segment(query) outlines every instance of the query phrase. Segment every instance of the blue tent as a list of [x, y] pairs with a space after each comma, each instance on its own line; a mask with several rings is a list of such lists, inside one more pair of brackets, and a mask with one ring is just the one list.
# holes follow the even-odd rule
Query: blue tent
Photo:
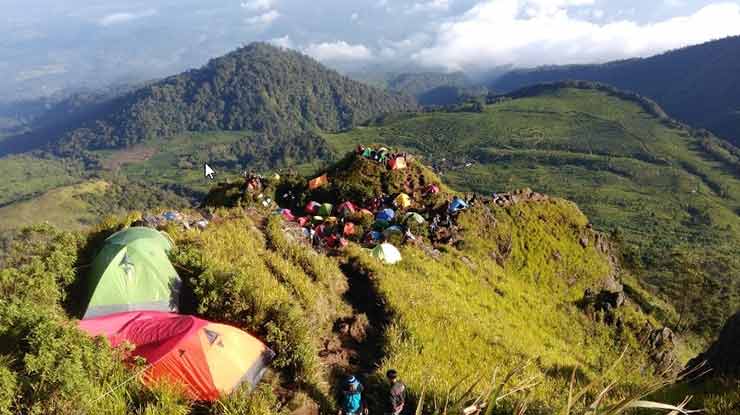
[[371, 241], [380, 241], [383, 239], [383, 235], [381, 232], [377, 231], [372, 231], [368, 233], [366, 238]]
[[461, 199], [456, 197], [453, 200], [450, 204], [448, 208], [448, 212], [451, 213], [455, 213], [468, 208], [469, 207], [467, 203]]
[[377, 213], [376, 218], [376, 220], [380, 220], [390, 222], [392, 221], [395, 215], [394, 211], [392, 209], [386, 208], [388, 209], [384, 209]]

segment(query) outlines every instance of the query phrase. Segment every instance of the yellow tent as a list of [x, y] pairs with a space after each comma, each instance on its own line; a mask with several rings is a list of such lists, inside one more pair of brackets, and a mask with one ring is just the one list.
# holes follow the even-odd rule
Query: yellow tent
[[327, 174], [324, 174], [320, 176], [313, 179], [308, 182], [308, 186], [309, 190], [313, 190], [322, 186], [326, 184], [328, 184], [328, 178]]
[[395, 198], [394, 202], [398, 208], [407, 208], [412, 205], [411, 199], [408, 195], [404, 193], [401, 193]]

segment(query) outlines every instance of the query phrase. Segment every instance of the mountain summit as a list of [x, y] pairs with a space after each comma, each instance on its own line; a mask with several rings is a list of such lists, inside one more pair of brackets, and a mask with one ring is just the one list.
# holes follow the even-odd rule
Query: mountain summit
[[[64, 130], [44, 133], [44, 137], [36, 137], [30, 141], [39, 144], [51, 142], [55, 151], [66, 154], [84, 150], [125, 147], [145, 140], [168, 137], [187, 131], [232, 130], [253, 130], [272, 136], [292, 136], [308, 130], [341, 131], [379, 114], [416, 109], [413, 98], [397, 94], [391, 94], [349, 79], [298, 52], [282, 49], [263, 43], [254, 43], [221, 57], [212, 60], [202, 68], [185, 72], [145, 86], [100, 105], [100, 109]], [[0, 152], [12, 151], [13, 145], [29, 139], [7, 141]]]

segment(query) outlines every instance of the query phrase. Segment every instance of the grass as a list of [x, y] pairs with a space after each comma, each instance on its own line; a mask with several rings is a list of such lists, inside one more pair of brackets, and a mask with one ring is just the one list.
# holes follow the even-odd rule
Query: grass
[[103, 194], [110, 184], [101, 180], [84, 182], [79, 184], [59, 187], [49, 191], [33, 199], [16, 203], [0, 208], [0, 231], [18, 228], [41, 223], [50, 223], [61, 229], [72, 230], [77, 230], [89, 225], [98, 221], [99, 217], [91, 212], [90, 205], [79, 196], [91, 194], [97, 195]]
[[[324, 135], [336, 151], [340, 152], [362, 143], [379, 142], [409, 150], [422, 155], [440, 170], [443, 179], [454, 188], [487, 194], [525, 187], [575, 201], [599, 229], [619, 232], [628, 262], [648, 289], [676, 306], [674, 325], [690, 328], [708, 340], [716, 334], [723, 321], [740, 306], [740, 261], [730, 253], [740, 251], [740, 180], [731, 158], [719, 158], [704, 149], [701, 139], [693, 136], [689, 131], [668, 126], [635, 104], [595, 90], [562, 88], [538, 95], [488, 105], [482, 113], [431, 113], [396, 118], [380, 124], [356, 129], [345, 133]], [[693, 284], [698, 289], [697, 296], [686, 296], [684, 288]], [[686, 266], [695, 271], [692, 276], [684, 272]], [[713, 301], [718, 289], [722, 301]]]
[[0, 182], [0, 207], [11, 203], [32, 198], [54, 188], [74, 184], [80, 182], [81, 170], [74, 162], [62, 161], [54, 159], [36, 157], [27, 155], [5, 157], [0, 159], [0, 175], [4, 178]]

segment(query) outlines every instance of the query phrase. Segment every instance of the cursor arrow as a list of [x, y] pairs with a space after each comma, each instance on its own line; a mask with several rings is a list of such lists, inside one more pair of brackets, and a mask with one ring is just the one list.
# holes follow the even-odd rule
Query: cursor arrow
[[215, 171], [206, 163], [204, 163], [204, 176], [207, 178], [212, 180], [215, 173]]

